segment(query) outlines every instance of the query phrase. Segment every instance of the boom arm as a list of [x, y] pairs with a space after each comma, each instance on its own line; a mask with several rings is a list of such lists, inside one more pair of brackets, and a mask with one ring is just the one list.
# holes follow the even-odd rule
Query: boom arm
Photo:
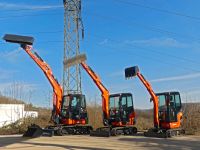
[[159, 126], [158, 108], [158, 98], [153, 90], [151, 85], [144, 77], [139, 71], [139, 69], [136, 65], [135, 67], [132, 67], [125, 69], [125, 74], [126, 78], [129, 78], [134, 76], [138, 76], [138, 77], [143, 84], [144, 85], [151, 96], [154, 106], [154, 127], [158, 128]]
[[53, 74], [51, 69], [47, 63], [43, 61], [41, 57], [35, 52], [32, 52], [32, 46], [28, 45], [26, 45], [22, 47], [25, 51], [34, 61], [42, 70], [49, 81], [53, 89], [54, 94], [53, 105], [55, 106], [53, 106], [55, 110], [55, 114], [53, 115], [58, 115], [60, 114], [61, 106], [62, 97], [63, 93], [62, 88], [58, 82], [55, 78]]
[[108, 119], [109, 117], [109, 92], [102, 83], [99, 77], [95, 73], [86, 63], [82, 62], [81, 63], [82, 66], [89, 75], [93, 80], [97, 87], [98, 87], [102, 94], [102, 109], [104, 114], [104, 118]]
[[64, 61], [64, 65], [66, 68], [72, 66], [76, 64], [81, 64], [82, 66], [88, 74], [93, 80], [94, 82], [101, 92], [102, 96], [102, 106], [104, 121], [105, 126], [108, 123], [106, 122], [105, 121], [109, 119], [109, 92], [102, 83], [100, 79], [96, 73], [95, 75], [95, 72], [85, 63], [86, 57], [86, 55], [85, 54], [81, 54], [77, 56]]
[[[53, 88], [54, 93], [53, 94], [53, 106], [52, 117], [57, 117], [60, 113], [62, 97], [63, 93], [62, 88], [58, 82], [53, 75], [51, 68], [49, 67], [47, 63], [45, 63], [42, 59], [36, 52], [32, 52], [32, 47], [34, 40], [34, 38], [33, 37], [17, 35], [9, 34], [5, 34], [3, 38], [6, 42], [16, 43], [21, 45], [21, 46], [25, 51], [35, 62], [42, 70], [49, 81], [51, 85]], [[51, 118], [54, 119], [56, 118]]]

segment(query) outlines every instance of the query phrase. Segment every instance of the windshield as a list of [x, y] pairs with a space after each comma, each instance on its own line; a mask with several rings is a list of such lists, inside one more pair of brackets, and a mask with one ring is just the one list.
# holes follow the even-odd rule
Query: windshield
[[119, 101], [120, 97], [118, 96], [114, 96], [116, 97], [110, 97], [109, 100], [109, 105], [110, 109], [114, 109], [114, 108], [118, 109], [119, 107]]
[[64, 96], [63, 99], [63, 104], [62, 108], [65, 109], [67, 109], [69, 105], [70, 97], [68, 96]]
[[66, 109], [70, 106], [68, 105], [71, 105], [71, 107], [75, 107], [79, 106], [85, 108], [86, 106], [85, 100], [85, 96], [83, 95], [72, 95], [68, 96], [64, 96], [63, 99], [62, 109]]
[[85, 96], [83, 95], [75, 95], [70, 97], [72, 98], [71, 101], [71, 107], [75, 107], [79, 106], [85, 108], [86, 106], [85, 100]]
[[158, 95], [159, 103], [159, 110], [162, 110], [166, 108], [166, 96], [164, 95]]

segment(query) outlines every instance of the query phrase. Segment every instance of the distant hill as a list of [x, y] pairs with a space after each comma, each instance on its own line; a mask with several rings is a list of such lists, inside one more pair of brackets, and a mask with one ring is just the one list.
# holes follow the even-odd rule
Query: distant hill
[[[27, 126], [33, 123], [40, 125], [42, 127], [44, 127], [50, 124], [49, 121], [50, 121], [51, 113], [51, 109], [48, 108], [36, 107], [31, 104], [26, 104], [22, 101], [5, 97], [0, 95], [0, 104], [25, 104], [25, 108], [26, 110], [31, 111], [31, 110], [38, 111], [39, 115], [38, 119], [34, 119], [28, 118], [30, 119], [25, 119], [23, 123], [17, 124], [17, 123], [5, 128], [1, 128], [0, 130], [0, 134], [12, 134], [23, 133], [27, 128]], [[200, 134], [200, 103], [182, 103], [184, 115], [182, 124], [184, 129], [185, 129], [187, 134]], [[146, 130], [153, 127], [153, 109], [143, 109], [145, 110], [139, 109], [135, 109], [136, 115], [136, 127], [140, 130]], [[89, 124], [90, 124], [95, 128], [103, 126], [102, 121], [102, 110], [101, 105], [89, 103], [88, 108], [87, 106], [89, 117]]]

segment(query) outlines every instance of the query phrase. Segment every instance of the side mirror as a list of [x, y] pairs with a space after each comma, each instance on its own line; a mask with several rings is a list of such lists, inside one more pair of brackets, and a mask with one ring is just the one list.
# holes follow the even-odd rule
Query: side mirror
[[150, 98], [150, 102], [154, 101], [152, 100], [154, 99]]

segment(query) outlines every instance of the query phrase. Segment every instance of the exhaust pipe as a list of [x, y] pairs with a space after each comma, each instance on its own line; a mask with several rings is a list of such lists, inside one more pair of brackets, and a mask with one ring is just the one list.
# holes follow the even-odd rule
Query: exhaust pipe
[[133, 66], [135, 67], [130, 67], [125, 69], [125, 78], [128, 78], [135, 77], [139, 71], [139, 67], [137, 66]]
[[71, 67], [71, 66], [79, 64], [87, 60], [86, 54], [81, 54], [79, 55], [78, 55], [74, 57], [64, 60], [63, 64], [64, 62], [64, 65], [65, 69]]
[[25, 44], [26, 45], [33, 45], [34, 39], [34, 38], [29, 36], [25, 36], [10, 34], [5, 34], [3, 38], [6, 42], [15, 43], [17, 43], [21, 45]]

